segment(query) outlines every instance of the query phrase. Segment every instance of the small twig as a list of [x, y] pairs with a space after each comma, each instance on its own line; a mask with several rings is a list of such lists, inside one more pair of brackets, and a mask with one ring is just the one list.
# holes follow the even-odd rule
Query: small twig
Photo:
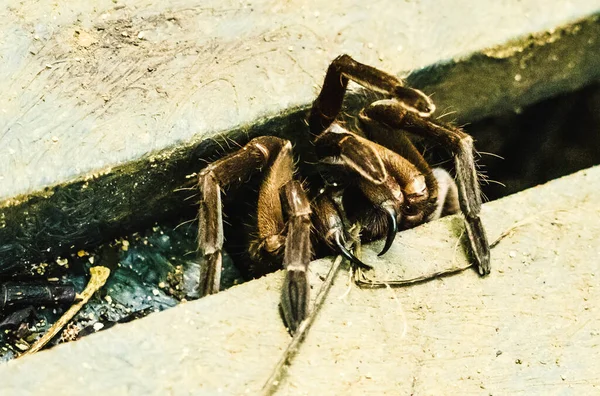
[[[414, 278], [394, 280], [371, 280], [366, 277], [361, 268], [357, 268], [355, 275], [355, 282], [359, 287], [364, 288], [400, 287], [426, 282], [433, 279], [447, 276], [459, 273], [471, 267], [473, 264], [469, 264], [461, 267], [456, 267], [420, 276]], [[535, 215], [530, 216], [519, 221], [501, 233], [501, 234], [495, 241], [490, 244], [490, 250], [498, 245], [500, 241], [509, 236], [517, 229], [533, 223], [539, 220], [543, 216], [547, 214], [554, 214], [562, 212], [567, 212], [569, 211], [561, 208], [556, 210], [552, 210], [540, 212]], [[464, 231], [458, 239], [454, 249], [455, 254]], [[453, 263], [456, 256], [456, 253], [453, 257]]]
[[[275, 394], [286, 372], [286, 366], [290, 364], [292, 360], [297, 353], [301, 344], [304, 340], [316, 318], [331, 288], [343, 260], [343, 256], [339, 255], [335, 259], [316, 297], [314, 307], [305, 320], [300, 324], [288, 346], [282, 356], [273, 370], [271, 375], [262, 387], [262, 395], [269, 396]], [[360, 225], [356, 224], [350, 231], [352, 239], [347, 246], [349, 249], [353, 243], [355, 253], [359, 258], [361, 254], [360, 239], [359, 237], [361, 229]]]
[[278, 362], [269, 378], [262, 387], [262, 395], [272, 395], [276, 392], [281, 381], [285, 373], [285, 366], [289, 364], [298, 351], [300, 345], [306, 336], [323, 304], [343, 259], [341, 255], [336, 257], [322, 285], [316, 298], [315, 305], [313, 309], [308, 316], [299, 326], [291, 341]]
[[[355, 283], [362, 288], [377, 288], [388, 287], [386, 288], [407, 286], [422, 283], [437, 278], [452, 275], [463, 271], [473, 266], [469, 264], [461, 267], [453, 266], [452, 268], [408, 279], [384, 280], [372, 280], [367, 278], [362, 269], [358, 268], [355, 274]], [[453, 264], [454, 266], [456, 259], [456, 252], [459, 246], [465, 231], [463, 230], [458, 238], [454, 247]]]
[[84, 291], [77, 297], [81, 300], [70, 307], [47, 332], [38, 340], [25, 352], [21, 356], [33, 354], [43, 348], [53, 337], [57, 335], [60, 331], [80, 310], [92, 296], [92, 295], [104, 285], [111, 271], [107, 267], [99, 266], [94, 267], [90, 268], [91, 277], [89, 282]]
[[354, 276], [354, 270], [353, 266], [349, 266], [348, 273], [348, 286], [346, 290], [339, 298], [341, 300], [345, 300], [345, 299], [349, 294], [352, 288], [352, 280]]
[[355, 274], [355, 282], [359, 287], [364, 288], [400, 287], [426, 282], [433, 279], [452, 275], [463, 271], [473, 266], [469, 264], [462, 267], [456, 267], [436, 272], [425, 275], [407, 279], [393, 280], [386, 280], [382, 281], [378, 280], [371, 280], [366, 277], [360, 268], [358, 268]]
[[562, 212], [569, 212], [565, 209], [557, 209], [553, 210], [543, 211], [536, 214], [523, 219], [517, 222], [512, 226], [503, 232], [501, 234], [495, 241], [490, 244], [490, 248], [494, 248], [501, 241], [505, 238], [509, 236], [517, 229], [533, 223], [540, 219], [543, 216], [547, 214], [554, 214]]

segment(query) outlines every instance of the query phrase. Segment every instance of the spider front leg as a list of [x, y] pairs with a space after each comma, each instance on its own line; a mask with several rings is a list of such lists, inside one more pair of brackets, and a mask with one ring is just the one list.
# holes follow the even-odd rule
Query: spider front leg
[[284, 185], [281, 194], [281, 200], [289, 217], [283, 264], [286, 271], [284, 283], [281, 294], [281, 307], [284, 319], [292, 334], [309, 313], [309, 297], [308, 266], [312, 257], [311, 240], [311, 209], [310, 204], [299, 182], [292, 180]]
[[438, 142], [450, 150], [454, 157], [457, 177], [458, 191], [460, 208], [465, 217], [466, 223], [466, 228], [472, 252], [478, 266], [478, 270], [481, 275], [487, 275], [490, 271], [490, 250], [486, 234], [479, 216], [481, 208], [481, 195], [473, 156], [474, 150], [472, 137], [459, 129], [454, 127], [441, 125], [424, 118], [413, 112], [407, 111], [403, 105], [395, 100], [381, 100], [364, 109], [361, 115], [361, 119], [368, 123], [375, 121], [393, 130], [402, 130]]
[[198, 255], [200, 263], [200, 272], [198, 282], [193, 285], [191, 290], [187, 290], [188, 296], [195, 298], [219, 292], [222, 263], [222, 249], [224, 240], [222, 215], [221, 188], [246, 180], [256, 171], [267, 165], [269, 158], [267, 148], [270, 142], [265, 139], [254, 139], [241, 150], [211, 164], [200, 173], [198, 181], [199, 192], [198, 233]]
[[[198, 286], [192, 295], [202, 296], [218, 292], [220, 284], [221, 262], [221, 251], [223, 244], [223, 227], [220, 190], [234, 183], [241, 183], [246, 180], [254, 173], [268, 167], [267, 173], [260, 187], [257, 211], [257, 235], [248, 248], [251, 260], [263, 269], [269, 269], [273, 263], [282, 264], [287, 271], [282, 294], [282, 308], [284, 319], [292, 333], [308, 313], [309, 288], [306, 270], [311, 259], [310, 228], [310, 204], [299, 182], [293, 180], [294, 168], [291, 142], [273, 136], [262, 136], [254, 139], [240, 150], [210, 165], [200, 173], [199, 182], [201, 198], [199, 212], [199, 239], [200, 277]], [[287, 231], [284, 212], [288, 219]]]
[[[420, 171], [417, 166], [405, 158], [382, 146], [349, 131], [335, 121], [315, 139], [315, 148], [321, 164], [336, 183], [341, 183], [347, 187], [345, 196], [353, 196], [344, 211], [351, 217], [351, 222], [359, 222], [363, 225], [362, 234], [366, 240], [376, 239], [387, 234], [384, 247], [379, 255], [383, 255], [391, 246], [399, 227], [404, 228], [411, 228], [426, 221], [432, 211], [430, 201], [435, 201], [437, 189], [429, 187], [435, 186], [435, 179], [429, 167], [426, 172]], [[428, 182], [428, 177], [433, 180], [433, 185]], [[330, 246], [332, 241], [326, 241]], [[331, 209], [328, 213], [335, 213]]]
[[430, 98], [420, 91], [406, 86], [403, 81], [394, 76], [367, 65], [358, 62], [347, 55], [342, 55], [334, 59], [328, 69], [319, 95], [313, 104], [309, 118], [310, 132], [317, 136], [334, 122], [341, 110], [348, 83], [351, 80], [369, 89], [386, 94], [391, 97], [396, 98], [401, 105], [408, 111], [427, 117], [435, 111], [435, 107]]
[[426, 217], [425, 221], [431, 221], [450, 214], [455, 214], [460, 210], [457, 186], [452, 177], [442, 168], [432, 168], [405, 133], [397, 130], [393, 130], [367, 117], [363, 113], [360, 117], [362, 127], [367, 136], [370, 140], [379, 144], [406, 159], [417, 168], [420, 173], [425, 177], [425, 183], [430, 194], [429, 199], [432, 205], [433, 211]]

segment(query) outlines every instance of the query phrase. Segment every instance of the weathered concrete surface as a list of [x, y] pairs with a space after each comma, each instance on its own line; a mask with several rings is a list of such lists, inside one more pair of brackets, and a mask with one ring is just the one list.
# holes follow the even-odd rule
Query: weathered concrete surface
[[[367, 290], [348, 285], [348, 272], [340, 272], [323, 308], [280, 389], [280, 394], [515, 394], [596, 394], [600, 385], [600, 289], [598, 285], [600, 221], [600, 204], [596, 195], [600, 188], [600, 167], [595, 167], [483, 206], [483, 221], [492, 241], [516, 224], [521, 224], [492, 250], [493, 273], [483, 280], [471, 271], [406, 288]], [[238, 286], [222, 293], [157, 314], [0, 367], [0, 392], [4, 394], [158, 394], [254, 394], [261, 388], [289, 340], [277, 310], [282, 273], [278, 273]], [[461, 226], [460, 218], [452, 217], [401, 233], [385, 258], [376, 258], [380, 245], [365, 248], [365, 260], [376, 267], [374, 277], [387, 278], [407, 277], [467, 263], [457, 241]], [[315, 289], [331, 261], [322, 259], [312, 264]]]
[[[1, 98], [3, 141], [2, 171], [4, 188], [0, 193], [3, 199], [38, 189], [56, 181], [56, 174], [69, 178], [117, 165], [145, 154], [254, 122], [260, 115], [273, 114], [311, 102], [329, 61], [340, 53], [349, 52], [365, 62], [392, 72], [412, 70], [503, 43], [518, 36], [556, 28], [573, 19], [599, 10], [599, 1], [563, 2], [551, 7], [538, 0], [503, 2], [492, 11], [485, 2], [469, 6], [469, 24], [464, 22], [463, 8], [472, 2], [451, 1], [439, 2], [434, 7], [426, 2], [375, 2], [365, 9], [363, 2], [347, 1], [277, 7], [266, 1], [240, 7], [239, 2], [215, 1], [198, 4], [192, 1], [169, 2], [141, 1], [120, 4], [105, 0], [59, 5], [53, 2], [10, 2], [2, 12], [3, 60]], [[493, 59], [505, 59], [524, 49], [517, 43], [512, 50], [494, 50], [485, 53]], [[539, 42], [544, 44], [561, 37], [550, 34]]]
[[229, 1], [204, 1], [199, 5], [192, 1], [164, 2], [138, 0], [122, 4], [109, 0], [56, 3], [13, 0], [0, 9], [0, 59], [0, 242], [0, 272], [11, 272], [23, 264], [55, 255], [72, 245], [78, 248], [109, 238], [111, 233], [168, 215], [181, 206], [182, 197], [172, 192], [220, 144], [211, 138], [223, 133], [242, 141], [255, 135], [268, 133], [297, 138], [304, 136], [304, 110], [314, 97], [329, 61], [344, 51], [367, 63], [398, 74], [434, 64], [438, 65], [414, 74], [409, 80], [434, 95], [440, 109], [456, 110], [460, 121], [472, 121], [496, 111], [519, 106], [581, 86], [600, 77], [600, 24], [594, 13], [600, 9], [598, 0], [551, 2], [536, 0], [474, 3], [464, 0], [397, 2], [372, 2], [367, 6], [361, 1], [307, 3], [279, 6], [265, 0], [243, 5]]

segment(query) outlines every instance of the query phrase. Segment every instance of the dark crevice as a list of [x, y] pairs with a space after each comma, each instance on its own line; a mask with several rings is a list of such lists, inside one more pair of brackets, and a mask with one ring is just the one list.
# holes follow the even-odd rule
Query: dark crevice
[[[77, 339], [84, 335], [173, 306], [184, 299], [185, 273], [198, 265], [195, 258], [196, 232], [194, 199], [184, 200], [194, 194], [193, 189], [175, 193], [183, 201], [177, 204], [179, 211], [174, 210], [168, 197], [180, 181], [170, 180], [177, 164], [177, 160], [164, 169], [164, 185], [159, 190], [161, 198], [148, 197], [148, 206], [167, 201], [171, 208], [162, 220], [157, 217], [136, 222], [134, 230], [143, 230], [132, 234], [129, 229], [99, 229], [98, 234], [108, 232], [117, 240], [110, 243], [85, 249], [77, 246], [62, 257], [27, 267], [27, 276], [43, 280], [52, 277], [71, 284], [79, 291], [84, 288], [89, 267], [106, 257], [107, 249], [113, 253], [112, 274], [107, 284], [85, 307], [71, 323], [51, 344]], [[495, 182], [483, 183], [483, 191], [489, 200], [496, 199], [600, 163], [600, 84], [594, 84], [576, 92], [552, 98], [520, 110], [508, 112], [465, 126], [465, 130], [475, 137], [477, 149], [482, 153], [478, 162], [481, 172]], [[38, 307], [23, 312], [23, 323], [5, 323], [0, 339], [0, 360], [9, 360], [33, 342], [59, 317], [66, 307]], [[236, 213], [249, 213], [255, 205], [257, 184], [255, 180], [245, 186], [249, 191], [230, 191], [224, 198], [225, 205], [239, 211], [229, 211], [228, 224], [235, 224]], [[286, 128], [297, 128], [302, 122], [305, 112], [297, 111], [286, 116], [291, 120], [285, 123], [271, 122], [245, 133], [238, 143], [242, 144], [257, 134], [271, 133], [280, 136], [287, 136]], [[179, 174], [183, 181], [185, 174], [200, 170], [190, 168], [190, 164], [206, 163], [216, 158], [212, 153], [225, 151], [214, 149], [230, 142], [226, 140], [222, 142], [211, 141], [200, 144], [195, 157], [203, 160], [178, 161], [187, 166]], [[245, 280], [227, 254], [224, 259], [223, 289]], [[445, 150], [429, 146], [428, 151], [433, 163], [451, 164]], [[229, 249], [233, 243], [239, 247], [247, 243], [248, 233], [238, 232], [240, 236], [229, 238]], [[294, 150], [310, 149], [307, 141], [295, 131], [298, 138]], [[11, 316], [5, 311], [2, 317], [15, 317], [21, 311], [17, 311]], [[229, 144], [230, 151], [237, 145]], [[213, 150], [206, 149], [207, 143]], [[90, 208], [80, 208], [82, 212]], [[238, 230], [248, 228], [243, 225]]]
[[520, 110], [485, 119], [472, 125], [465, 126], [465, 130], [475, 137], [477, 149], [482, 153], [478, 162], [487, 177], [504, 185], [492, 182], [483, 185], [483, 192], [490, 201], [549, 181], [595, 165], [600, 164], [600, 84], [594, 84], [579, 91], [549, 99]]

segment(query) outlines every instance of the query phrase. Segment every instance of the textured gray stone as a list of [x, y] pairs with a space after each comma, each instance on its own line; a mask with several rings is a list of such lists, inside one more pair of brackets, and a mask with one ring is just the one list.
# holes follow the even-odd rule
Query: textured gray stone
[[[595, 167], [484, 205], [482, 218], [491, 240], [513, 229], [492, 251], [492, 275], [482, 279], [470, 269], [456, 275], [405, 288], [361, 289], [348, 283], [347, 269], [339, 273], [323, 308], [280, 388], [279, 394], [468, 394], [549, 394], [597, 394], [600, 383], [597, 363], [600, 358], [600, 325], [598, 271], [600, 224], [600, 207], [597, 196], [600, 186], [600, 167]], [[282, 272], [198, 300], [20, 360], [13, 361], [0, 368], [0, 394], [104, 394], [116, 395], [159, 394], [257, 394], [289, 341], [277, 311]], [[457, 241], [462, 229], [460, 217], [454, 216], [401, 233], [389, 253], [382, 258], [376, 256], [382, 243], [364, 247], [364, 259], [375, 266], [374, 278], [410, 277], [466, 265], [467, 261]], [[316, 289], [331, 262], [326, 258], [312, 264], [312, 278]]]
[[265, 0], [250, 4], [228, 1], [204, 1], [200, 7], [185, 0], [173, 3], [136, 0], [123, 4], [109, 0], [67, 3], [10, 1], [0, 11], [0, 59], [0, 242], [0, 272], [10, 272], [27, 263], [52, 257], [71, 246], [82, 248], [107, 239], [113, 232], [168, 216], [181, 207], [182, 197], [173, 193], [189, 173], [196, 171], [204, 158], [218, 149], [221, 135], [243, 141], [255, 135], [268, 133], [300, 139], [304, 133], [304, 111], [314, 97], [330, 60], [344, 51], [365, 62], [397, 74], [431, 66], [412, 75], [408, 80], [434, 96], [439, 108], [457, 110], [459, 122], [471, 121], [500, 110], [521, 106], [584, 85], [600, 75], [598, 0], [583, 0], [547, 3], [541, 0], [485, 2], [458, 0], [435, 2], [320, 2], [313, 4], [279, 6]]

